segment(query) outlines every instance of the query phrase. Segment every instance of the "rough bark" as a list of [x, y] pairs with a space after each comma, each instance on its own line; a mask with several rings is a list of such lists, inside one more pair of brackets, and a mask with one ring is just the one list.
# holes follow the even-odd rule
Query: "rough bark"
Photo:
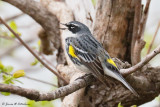
[[[78, 107], [79, 103], [80, 102], [82, 97], [83, 97], [84, 94], [83, 94], [85, 90], [85, 86], [84, 88], [82, 88], [74, 92], [73, 93], [68, 95], [64, 97], [62, 105], [62, 107]], [[77, 78], [79, 78], [85, 74], [84, 72], [76, 72], [76, 74], [75, 72], [73, 76], [71, 76], [70, 81], [70, 83], [74, 83]]]
[[[119, 102], [122, 102], [122, 106], [123, 105], [127, 107], [135, 104], [138, 105], [139, 105], [152, 100], [153, 99], [159, 94], [160, 88], [160, 78], [159, 80], [160, 72], [159, 74], [160, 69], [158, 66], [157, 68], [151, 67], [148, 63], [147, 65], [143, 67], [140, 71], [133, 75], [130, 75], [126, 77], [127, 80], [138, 93], [140, 96], [141, 97], [136, 97], [126, 88], [119, 82], [115, 80], [113, 81], [116, 83], [111, 86], [113, 87], [107, 87], [102, 84], [98, 81], [97, 81], [91, 85], [87, 86], [87, 87], [81, 101], [79, 106], [82, 107], [113, 107], [117, 106]], [[71, 67], [63, 66], [59, 66], [59, 68], [58, 68], [62, 75], [65, 75], [66, 78], [68, 78], [72, 77], [73, 74], [70, 74], [74, 71]], [[129, 67], [129, 65], [118, 60], [114, 60], [121, 69], [124, 68]]]
[[[133, 5], [135, 8], [134, 9], [135, 13], [134, 18], [134, 23], [132, 36], [131, 51], [131, 56], [135, 56], [133, 55], [134, 53], [134, 48], [137, 36], [138, 36], [138, 31], [141, 18], [141, 13], [142, 15], [141, 8], [142, 10], [141, 6], [142, 8], [141, 4], [141, 0], [135, 0], [134, 2], [133, 0]], [[131, 57], [131, 62], [134, 66], [135, 62], [135, 57]]]
[[[131, 11], [132, 9], [131, 4], [131, 0], [99, 0], [97, 3], [96, 10], [96, 14], [93, 31], [94, 36], [102, 43], [104, 48], [110, 53], [111, 57], [117, 57], [123, 60], [125, 60], [125, 56], [126, 56], [130, 53], [128, 53], [130, 50], [130, 42], [129, 44], [128, 39], [132, 38], [128, 36], [132, 36], [128, 34], [128, 33], [130, 21], [134, 18]], [[128, 52], [126, 51], [129, 50]], [[131, 28], [130, 30], [132, 30]]]
[[[129, 76], [127, 80], [128, 80], [131, 85], [135, 88], [138, 93], [139, 93], [140, 97], [138, 98], [134, 96], [127, 90], [122, 86], [123, 85], [118, 83], [120, 82], [115, 81], [115, 83], [117, 84], [110, 88], [106, 87], [98, 82], [97, 83], [96, 85], [87, 87], [85, 96], [84, 101], [88, 101], [85, 103], [89, 106], [86, 107], [115, 107], [117, 106], [119, 102], [121, 102], [123, 106], [128, 107], [135, 104], [138, 105], [142, 104], [145, 102], [151, 101], [153, 99], [159, 94], [160, 89], [159, 84], [160, 84], [160, 80], [158, 79], [160, 75], [158, 72], [160, 71], [158, 70], [156, 70], [151, 67], [152, 68], [148, 68], [146, 65], [141, 72], [142, 73], [137, 74], [137, 76]], [[85, 106], [80, 106], [83, 107]]]
[[146, 42], [144, 40], [144, 31], [147, 19], [148, 18], [149, 8], [151, 0], [148, 0], [145, 7], [144, 11], [142, 15], [142, 17], [139, 24], [138, 29], [139, 27], [137, 34], [136, 36], [135, 34], [136, 39], [135, 44], [133, 48], [134, 50], [132, 56], [133, 54], [132, 58], [133, 56], [132, 60], [133, 58], [132, 64], [134, 65], [138, 63], [139, 61], [140, 63], [141, 57], [141, 52], [144, 47]]
[[69, 8], [71, 8], [71, 9], [73, 12], [75, 19], [76, 20], [81, 22], [88, 26], [91, 30], [94, 19], [95, 14], [95, 10], [94, 8], [91, 0], [65, 0], [65, 1]]
[[[3, 84], [0, 84], [0, 91], [11, 92], [11, 93], [26, 97], [27, 98], [38, 101], [49, 100], [47, 101], [52, 100], [61, 97], [66, 96], [67, 101], [65, 101], [65, 107], [70, 107], [70, 105], [74, 105], [72, 106], [75, 107], [74, 104], [77, 105], [80, 103], [76, 103], [81, 101], [80, 106], [81, 107], [88, 107], [105, 106], [103, 107], [109, 106], [113, 107], [117, 105], [117, 103], [122, 102], [123, 105], [128, 106], [135, 104], [137, 104], [138, 105], [151, 100], [156, 96], [159, 94], [160, 88], [160, 77], [159, 79], [160, 73], [160, 67], [152, 67], [149, 65], [147, 65], [142, 68], [141, 72], [137, 72], [135, 75], [131, 75], [125, 79], [129, 80], [128, 81], [136, 90], [139, 93], [140, 97], [135, 97], [130, 91], [117, 81], [115, 81], [115, 84], [111, 87], [107, 87], [97, 81], [93, 83], [95, 79], [91, 76], [85, 77], [82, 79], [77, 79], [75, 82], [75, 79], [81, 75], [82, 75], [79, 71], [79, 75], [78, 73], [70, 74], [74, 71], [71, 67], [63, 66], [59, 66], [58, 70], [61, 70], [62, 75], [63, 75], [67, 78], [71, 78], [72, 76], [71, 84], [68, 85], [64, 87], [59, 88], [53, 92], [43, 93], [41, 93], [35, 90], [23, 88], [15, 86]], [[127, 64], [122, 62], [118, 60], [115, 60], [116, 63], [119, 64], [121, 68], [125, 68]], [[84, 87], [88, 86], [85, 92], [84, 97], [83, 95], [84, 89], [78, 90], [79, 89]], [[92, 83], [95, 85], [93, 85], [87, 86]], [[68, 75], [64, 75], [66, 71]], [[83, 96], [82, 100], [79, 99]], [[70, 100], [68, 98], [69, 96]], [[76, 101], [74, 102], [71, 101]]]

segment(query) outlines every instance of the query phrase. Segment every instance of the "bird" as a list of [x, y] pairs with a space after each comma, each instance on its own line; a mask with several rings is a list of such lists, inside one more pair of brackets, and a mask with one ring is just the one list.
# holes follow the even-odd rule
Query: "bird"
[[59, 23], [66, 27], [65, 28], [61, 28], [59, 29], [65, 30], [66, 33], [64, 38], [65, 40], [65, 46], [66, 52], [73, 63], [77, 68], [87, 73], [91, 73], [92, 74], [100, 81], [105, 84], [104, 78], [105, 76], [106, 75], [115, 79], [119, 81], [131, 91], [135, 96], [139, 96], [138, 94], [123, 77], [119, 71], [118, 67], [109, 55], [107, 51], [103, 48], [102, 44], [95, 39], [88, 27], [84, 24], [80, 22], [76, 21], [71, 21], [67, 23]]

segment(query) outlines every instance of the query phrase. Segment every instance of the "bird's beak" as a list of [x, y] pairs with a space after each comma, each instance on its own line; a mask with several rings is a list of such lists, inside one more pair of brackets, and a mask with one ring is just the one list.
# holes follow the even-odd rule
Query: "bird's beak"
[[67, 26], [67, 25], [63, 23], [59, 23], [62, 25]]
[[67, 28], [67, 25], [63, 23], [60, 23], [60, 24], [65, 26], [66, 28], [60, 28], [58, 29], [64, 30], [68, 29]]

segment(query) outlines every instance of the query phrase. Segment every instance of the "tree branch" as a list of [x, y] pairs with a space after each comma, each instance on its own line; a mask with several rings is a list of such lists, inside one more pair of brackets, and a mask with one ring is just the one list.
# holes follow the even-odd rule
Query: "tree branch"
[[136, 34], [136, 39], [135, 46], [132, 48], [134, 48], [132, 56], [133, 57], [132, 60], [132, 64], [134, 65], [138, 63], [139, 61], [140, 63], [141, 57], [141, 52], [145, 45], [144, 36], [144, 30], [146, 25], [147, 17], [148, 19], [149, 8], [151, 0], [147, 0], [147, 1], [144, 12], [143, 12], [139, 27], [139, 31], [137, 35]]
[[[2, 51], [2, 53], [0, 53], [0, 58], [1, 58], [6, 55], [10, 54], [11, 52], [17, 48], [20, 48], [18, 47], [23, 46], [18, 42], [15, 44], [14, 44], [10, 47]], [[26, 40], [25, 43], [30, 43], [35, 39], [33, 38]], [[7, 39], [6, 37], [5, 39]], [[8, 39], [9, 39], [9, 38], [8, 37]], [[12, 39], [13, 39], [13, 38], [12, 37]], [[14, 40], [15, 40], [15, 39], [14, 38]]]
[[24, 13], [19, 13], [19, 14], [9, 17], [3, 20], [8, 21], [13, 20], [24, 15]]
[[[157, 77], [159, 77], [160, 75], [159, 70], [160, 69], [156, 68], [145, 67], [149, 70], [144, 69], [143, 73], [144, 72], [147, 72], [147, 74], [143, 74], [146, 76], [132, 76], [129, 78], [130, 80], [129, 82], [136, 88], [140, 95], [140, 98], [135, 98], [132, 93], [125, 88], [120, 84], [117, 84], [115, 88], [111, 88], [111, 90], [108, 90], [109, 87], [106, 87], [106, 85], [104, 89], [104, 85], [99, 83], [97, 80], [98, 84], [98, 85], [94, 86], [98, 91], [100, 87], [101, 88], [106, 91], [103, 92], [109, 93], [107, 95], [106, 101], [111, 102], [113, 101], [108, 99], [112, 98], [119, 99], [118, 101], [123, 101], [118, 98], [122, 98], [123, 99], [124, 97], [129, 99], [129, 102], [125, 104], [134, 104], [137, 100], [137, 103], [136, 104], [148, 101], [155, 97], [155, 96], [159, 94], [158, 92], [160, 91], [160, 84], [158, 84], [160, 81]], [[32, 100], [41, 101], [47, 100], [48, 101], [53, 100], [57, 98], [60, 98], [78, 90], [90, 84], [94, 81], [94, 77], [90, 75], [91, 76], [84, 77], [84, 79], [78, 79], [70, 84], [63, 87], [59, 88], [52, 92], [44, 93], [40, 93], [39, 91], [23, 88], [17, 86], [2, 84], [0, 84], [0, 91], [6, 92], [10, 92], [27, 98]], [[111, 95], [114, 93], [119, 96], [112, 96], [111, 98], [110, 94]], [[99, 95], [104, 95], [101, 91]], [[146, 96], [149, 96], [151, 97], [147, 97], [147, 99], [146, 100]], [[152, 82], [151, 81], [151, 80], [155, 82], [154, 83]], [[91, 89], [90, 89], [92, 91], [96, 91]], [[151, 90], [149, 87], [151, 87], [152, 86]], [[94, 94], [91, 91], [92, 95]], [[119, 88], [118, 89], [118, 90], [115, 89]], [[133, 84], [134, 81], [134, 86]], [[89, 91], [88, 94], [90, 93]], [[94, 103], [96, 103], [95, 101]], [[124, 93], [121, 93], [122, 92]], [[152, 95], [152, 98], [151, 96]]]
[[60, 75], [49, 66], [42, 60], [41, 59], [38, 55], [34, 53], [30, 47], [20, 38], [18, 34], [13, 31], [6, 23], [7, 22], [3, 21], [3, 18], [2, 20], [0, 16], [0, 22], [5, 25], [8, 29], [8, 30], [12, 32], [15, 37], [24, 45], [24, 48], [25, 46], [27, 50], [36, 58], [38, 59], [36, 60], [40, 60], [38, 61], [42, 63], [40, 64], [42, 64], [49, 70], [53, 73], [59, 78], [65, 82], [67, 85], [68, 82]]
[[144, 30], [145, 30], [146, 23], [148, 16], [150, 4], [151, 0], [147, 0], [146, 7], [145, 5], [144, 13], [143, 13], [139, 27], [139, 30], [137, 39], [143, 38], [144, 34]]
[[48, 82], [38, 79], [30, 77], [25, 75], [24, 77], [28, 79], [32, 80], [46, 84], [51, 85], [49, 86], [59, 87], [57, 85], [52, 83]]
[[[134, 22], [132, 37], [131, 50], [131, 56], [133, 56], [134, 52], [134, 48], [135, 44], [138, 34], [139, 26], [141, 18], [141, 14], [143, 14], [141, 12], [142, 8], [141, 4], [141, 0], [134, 0], [133, 3], [134, 1], [133, 6], [134, 7], [135, 7]], [[133, 65], [134, 61], [134, 57], [131, 57], [131, 62]]]
[[92, 82], [94, 78], [92, 76], [85, 78], [84, 76], [84, 79], [78, 79], [72, 83], [63, 87], [61, 87], [57, 89], [53, 92], [49, 92], [44, 94], [39, 92], [39, 91], [28, 89], [17, 86], [9, 85], [5, 84], [1, 84], [0, 82], [0, 91], [6, 92], [10, 92], [10, 93], [22, 96], [32, 100], [38, 101], [42, 101], [46, 100], [48, 101], [63, 97], [71, 93], [88, 85]]
[[160, 46], [157, 47], [157, 48], [145, 57], [142, 61], [131, 67], [127, 69], [121, 69], [120, 71], [123, 75], [127, 75], [132, 73], [140, 69], [145, 65], [154, 57], [158, 54], [160, 53]]
[[[79, 104], [81, 99], [82, 99], [83, 96], [85, 91], [85, 88], [82, 88], [78, 90], [77, 91], [70, 94], [64, 97], [62, 105], [62, 107], [78, 107]], [[81, 76], [84, 76], [85, 72], [79, 72], [75, 70], [76, 74], [75, 72], [74, 74], [70, 79], [70, 83], [74, 83], [77, 78], [81, 78]]]
[[9, 40], [16, 40], [13, 38], [8, 36], [4, 36], [0, 35], [0, 39], [1, 38]]
[[[25, 75], [26, 76], [22, 76], [25, 78], [39, 82], [50, 85], [55, 87], [59, 87], [58, 86], [52, 83], [51, 83], [41, 80], [27, 76]], [[7, 72], [2, 71], [2, 73], [8, 75], [13, 76], [13, 74], [5, 73]]]
[[[45, 7], [43, 7], [40, 3], [33, 0], [1, 0], [7, 2], [15, 6], [25, 13], [32, 17], [35, 21], [36, 21], [44, 28], [46, 35], [43, 35], [43, 38], [41, 39], [42, 43], [45, 43], [46, 47], [44, 51], [42, 51], [46, 54], [51, 54], [53, 51], [50, 45], [51, 41], [53, 43], [55, 48], [57, 49], [59, 48], [61, 44], [60, 43], [60, 32], [58, 28], [59, 28], [59, 22], [56, 16], [48, 11]], [[45, 38], [44, 40], [42, 39]]]
[[[52, 0], [42, 0], [40, 1], [43, 6], [48, 9], [48, 12], [49, 10], [52, 14], [56, 14], [57, 18], [61, 21], [59, 22], [66, 23], [67, 23], [74, 20], [72, 11], [68, 8], [64, 2], [56, 2]], [[64, 39], [66, 35], [66, 33], [65, 32], [61, 30], [60, 34], [62, 35], [60, 35], [61, 39], [61, 48], [58, 49], [57, 58], [57, 63], [59, 64], [66, 63], [67, 55], [63, 54], [65, 53], [65, 39]], [[46, 45], [43, 46], [46, 47]], [[58, 9], [57, 7], [58, 5]]]

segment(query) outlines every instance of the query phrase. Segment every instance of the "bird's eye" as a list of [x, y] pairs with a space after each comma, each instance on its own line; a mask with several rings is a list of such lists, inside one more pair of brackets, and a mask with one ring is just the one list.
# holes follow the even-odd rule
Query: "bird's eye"
[[73, 29], [76, 28], [72, 26], [69, 28]]
[[67, 27], [69, 28], [67, 29], [73, 33], [76, 33], [80, 31], [80, 28], [78, 26], [71, 24], [70, 23]]

